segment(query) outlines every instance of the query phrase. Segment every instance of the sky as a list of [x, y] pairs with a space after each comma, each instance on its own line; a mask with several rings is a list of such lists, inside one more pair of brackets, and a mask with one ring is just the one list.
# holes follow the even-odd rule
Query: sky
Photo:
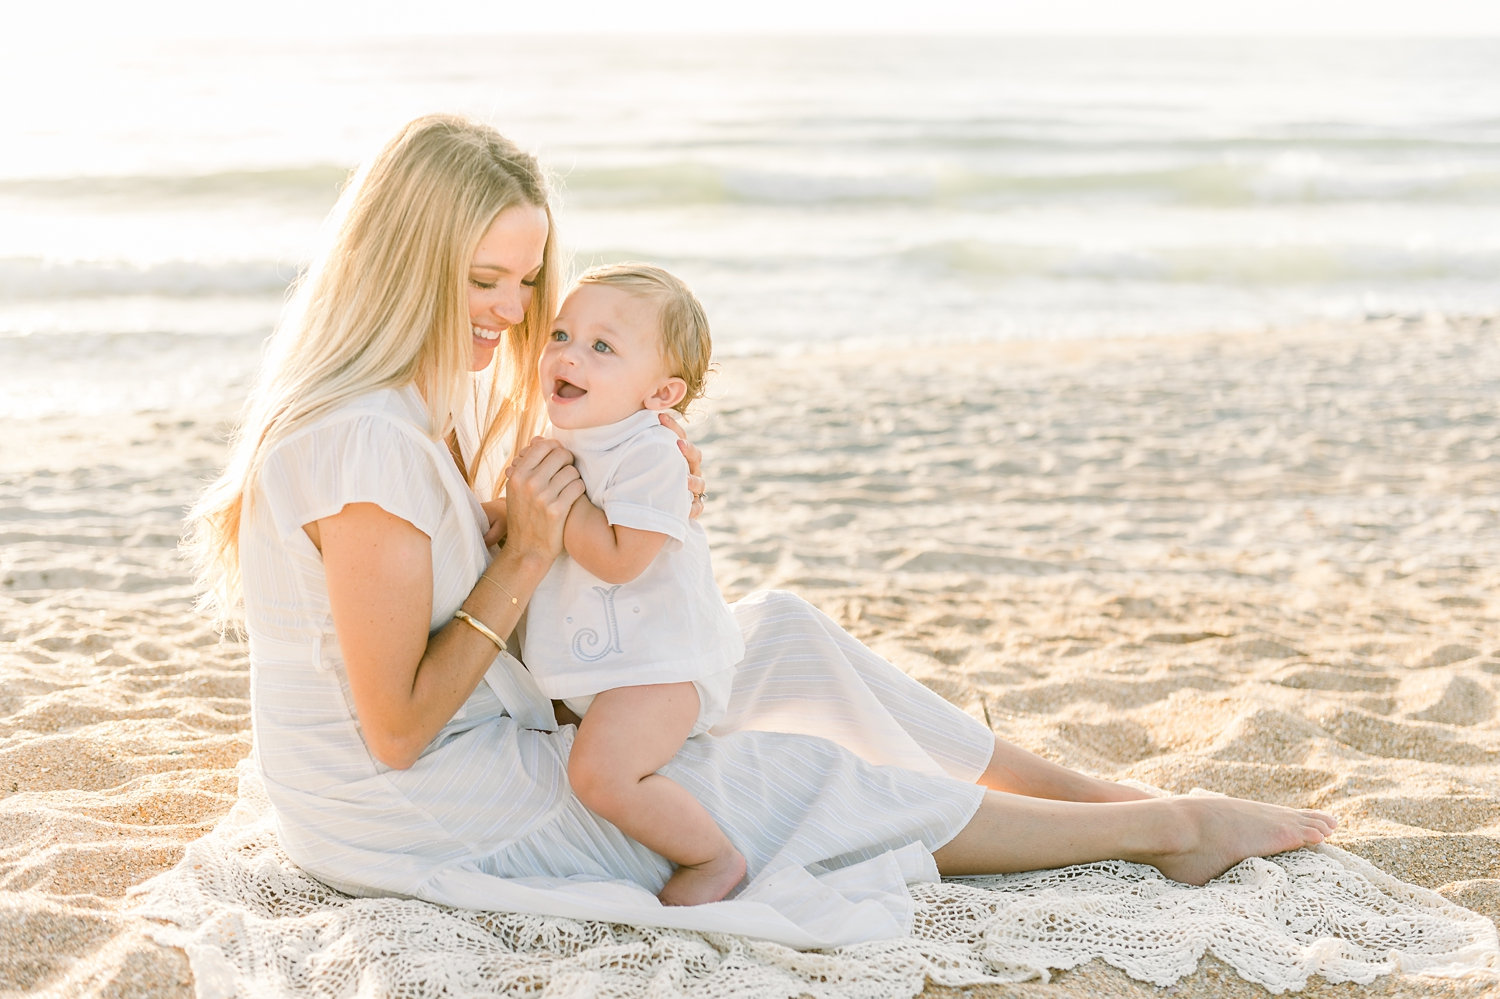
[[329, 38], [349, 36], [635, 32], [879, 33], [1041, 35], [1247, 35], [1500, 36], [1500, 2], [1489, 0], [1049, 0], [629, 0], [317, 0], [254, 0], [250, 3], [220, 3], [209, 0], [75, 0], [69, 3], [18, 4], [6, 17], [11, 42], [65, 47], [72, 41], [124, 41], [147, 38], [250, 36], [262, 38]]

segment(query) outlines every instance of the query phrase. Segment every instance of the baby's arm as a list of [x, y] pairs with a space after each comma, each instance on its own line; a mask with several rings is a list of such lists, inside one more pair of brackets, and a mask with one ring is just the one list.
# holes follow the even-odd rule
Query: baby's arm
[[568, 554], [591, 574], [608, 583], [624, 583], [635, 579], [650, 563], [662, 549], [668, 539], [666, 534], [610, 524], [605, 514], [585, 496], [579, 498], [570, 510], [564, 529], [564, 546]]

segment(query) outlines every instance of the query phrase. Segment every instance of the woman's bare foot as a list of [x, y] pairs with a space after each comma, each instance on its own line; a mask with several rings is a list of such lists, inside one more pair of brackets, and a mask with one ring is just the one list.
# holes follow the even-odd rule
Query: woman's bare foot
[[703, 863], [679, 866], [657, 896], [663, 905], [697, 905], [722, 900], [746, 875], [746, 862], [742, 854], [730, 846], [727, 851]]
[[1170, 879], [1201, 886], [1246, 858], [1271, 855], [1321, 843], [1332, 832], [1338, 821], [1327, 813], [1224, 797], [1198, 796], [1169, 799], [1172, 809], [1168, 820], [1175, 823], [1177, 838], [1168, 837], [1174, 848], [1148, 861]]

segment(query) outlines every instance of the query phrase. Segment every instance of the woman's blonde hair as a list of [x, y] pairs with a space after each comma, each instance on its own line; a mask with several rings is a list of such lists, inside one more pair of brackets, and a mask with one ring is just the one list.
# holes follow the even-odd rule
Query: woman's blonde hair
[[616, 288], [657, 305], [661, 352], [670, 374], [683, 379], [687, 390], [683, 398], [673, 409], [685, 414], [690, 404], [702, 395], [710, 365], [712, 347], [709, 324], [703, 307], [686, 283], [670, 272], [658, 266], [637, 262], [624, 262], [593, 267], [576, 278], [575, 286], [604, 285]]
[[[448, 438], [461, 407], [483, 398], [485, 412], [479, 416], [480, 446], [464, 471], [472, 486], [480, 458], [509, 425], [517, 448], [535, 433], [539, 423], [536, 359], [556, 306], [558, 269], [547, 183], [535, 159], [485, 125], [450, 115], [432, 115], [413, 120], [351, 178], [326, 222], [323, 248], [298, 283], [275, 333], [232, 446], [229, 465], [191, 510], [186, 545], [195, 559], [206, 604], [226, 623], [241, 601], [238, 534], [242, 518], [267, 452], [290, 433], [354, 397], [377, 389], [417, 385], [428, 411], [430, 432], [437, 441]], [[486, 373], [471, 376], [472, 344], [467, 292], [468, 272], [478, 245], [499, 212], [516, 204], [542, 208], [549, 223], [542, 264], [524, 320], [507, 332]]]

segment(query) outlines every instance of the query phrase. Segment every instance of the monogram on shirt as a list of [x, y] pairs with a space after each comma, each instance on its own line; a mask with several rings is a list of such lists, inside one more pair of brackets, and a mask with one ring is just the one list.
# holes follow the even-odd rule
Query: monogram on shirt
[[588, 662], [595, 662], [610, 654], [623, 652], [620, 642], [619, 629], [614, 600], [616, 592], [621, 588], [620, 583], [607, 588], [602, 586], [591, 587], [599, 596], [603, 606], [606, 635], [602, 638], [594, 628], [583, 627], [574, 631], [571, 642], [572, 653], [577, 659]]

